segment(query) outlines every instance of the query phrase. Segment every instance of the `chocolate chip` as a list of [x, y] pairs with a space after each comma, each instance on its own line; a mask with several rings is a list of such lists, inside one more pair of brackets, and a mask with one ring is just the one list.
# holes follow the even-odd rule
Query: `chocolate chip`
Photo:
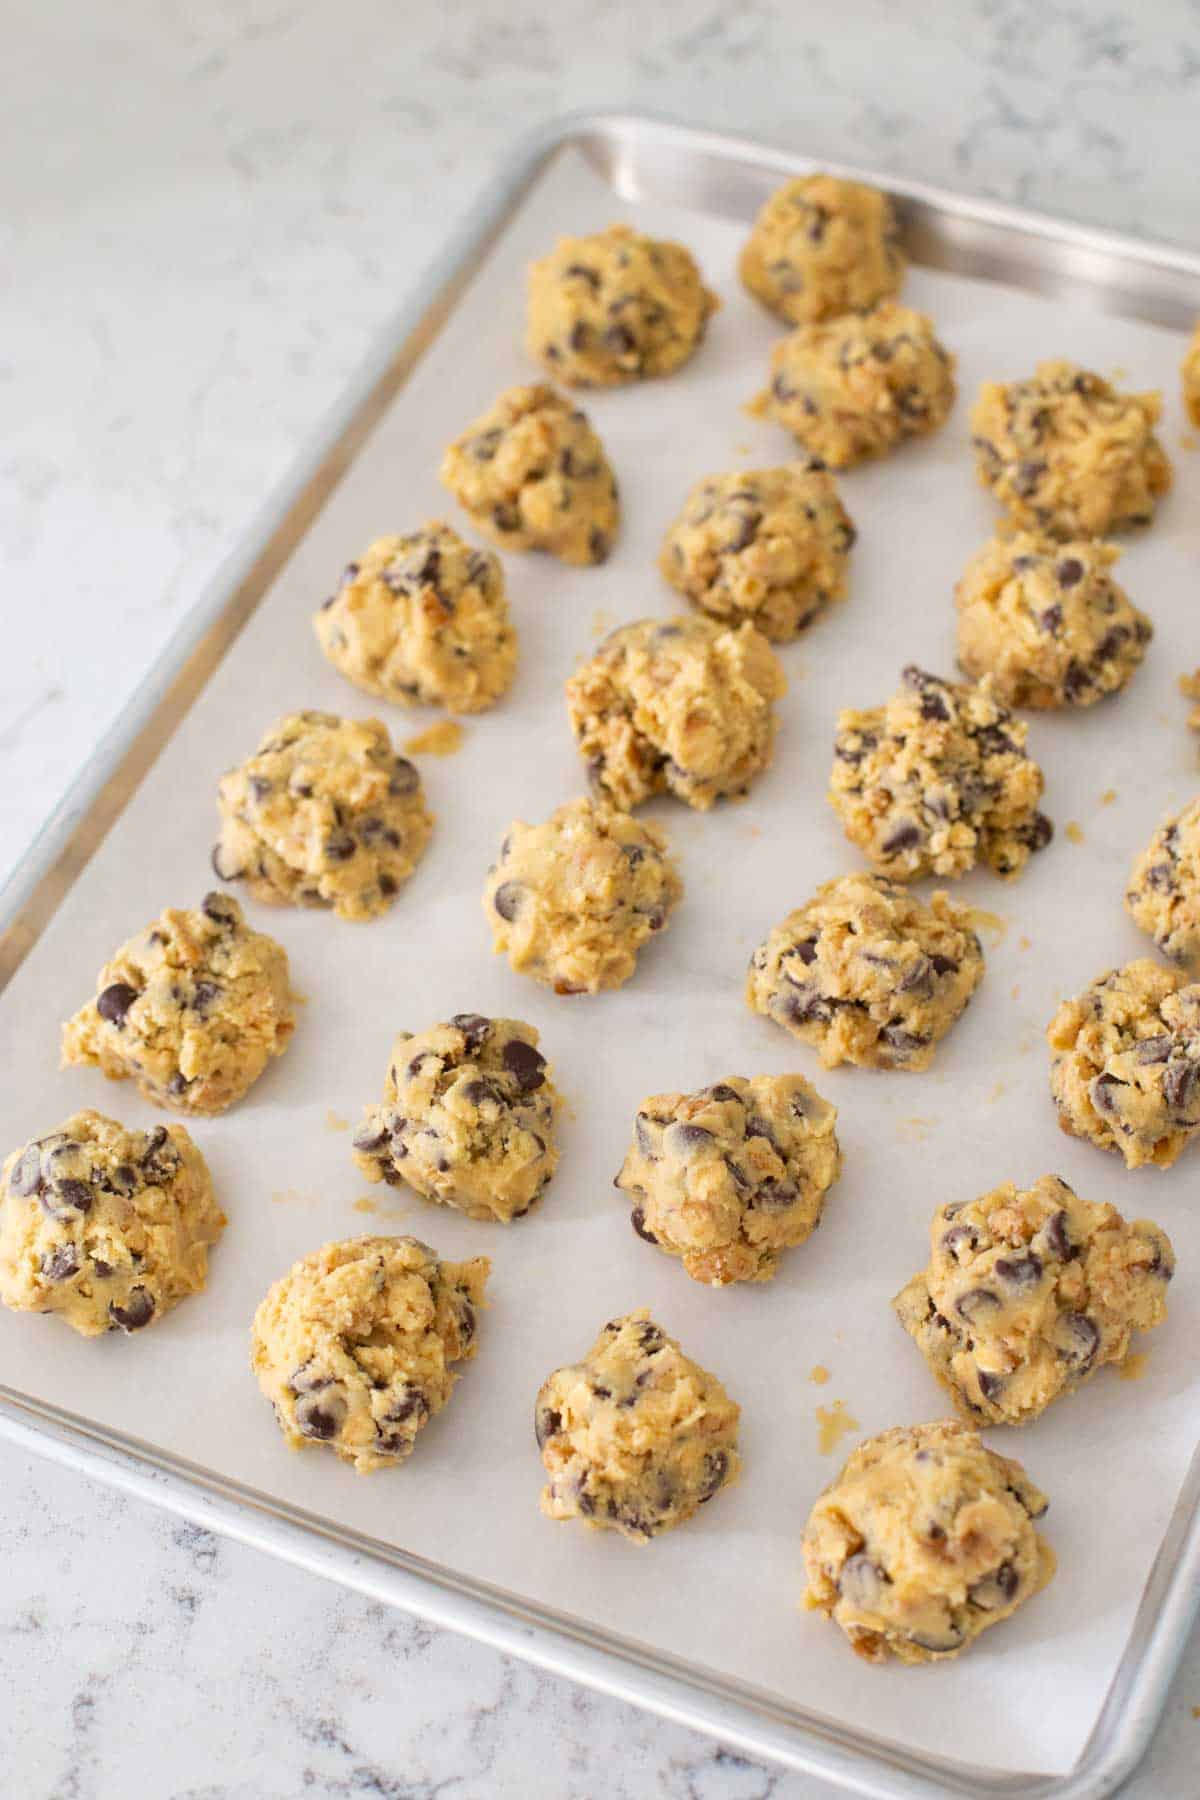
[[1083, 563], [1078, 559], [1073, 557], [1065, 559], [1058, 564], [1055, 571], [1056, 579], [1061, 587], [1068, 588], [1078, 584], [1083, 578], [1085, 572]]
[[610, 553], [611, 541], [607, 534], [593, 526], [589, 533], [589, 555], [592, 563], [600, 563], [605, 561]]
[[686, 1122], [673, 1122], [664, 1130], [663, 1141], [668, 1153], [683, 1160], [689, 1160], [691, 1156], [711, 1143], [713, 1134], [707, 1129], [699, 1125]]
[[229, 927], [237, 922], [238, 910], [235, 902], [225, 895], [214, 891], [205, 896], [201, 904], [201, 912], [213, 922], [224, 927]]
[[206, 1013], [222, 992], [220, 985], [214, 981], [202, 980], [195, 984], [190, 1004], [193, 1010], [202, 1015]]
[[1177, 1111], [1188, 1107], [1193, 1100], [1200, 1072], [1194, 1063], [1180, 1060], [1168, 1064], [1163, 1074], [1162, 1083], [1164, 1097], [1169, 1105]]
[[521, 907], [524, 890], [521, 884], [509, 880], [499, 886], [492, 898], [493, 910], [503, 919], [512, 923], [517, 917]]
[[715, 1084], [704, 1091], [714, 1102], [726, 1103], [740, 1099], [735, 1089], [726, 1084]]
[[934, 1654], [948, 1653], [960, 1647], [965, 1640], [965, 1630], [949, 1620], [943, 1629], [931, 1631], [911, 1632], [908, 1636], [909, 1642]]
[[1017, 1293], [1028, 1293], [1038, 1286], [1042, 1273], [1042, 1263], [1035, 1254], [1030, 1253], [1022, 1257], [997, 1259], [993, 1266], [995, 1275], [1007, 1287]]
[[130, 1291], [126, 1304], [122, 1307], [111, 1301], [108, 1308], [108, 1314], [113, 1323], [128, 1334], [144, 1327], [149, 1324], [155, 1313], [155, 1301], [144, 1287], [134, 1287]]
[[729, 1474], [730, 1460], [727, 1452], [723, 1450], [709, 1452], [705, 1455], [701, 1480], [701, 1489], [698, 1496], [698, 1503], [703, 1504], [713, 1498], [725, 1482]]
[[797, 942], [789, 953], [795, 955], [807, 966], [811, 966], [817, 958], [817, 937], [807, 939]]
[[845, 1560], [837, 1582], [839, 1595], [853, 1606], [865, 1611], [877, 1610], [883, 1600], [883, 1589], [892, 1584], [886, 1571], [864, 1552], [858, 1552]]
[[419, 774], [414, 764], [406, 758], [396, 757], [392, 765], [388, 790], [392, 797], [402, 797], [413, 793], [419, 788]]
[[562, 1428], [562, 1415], [558, 1410], [539, 1404], [535, 1409], [535, 1436], [539, 1449], [543, 1448], [548, 1439], [558, 1435]]
[[968, 1290], [956, 1300], [955, 1309], [959, 1316], [969, 1323], [979, 1322], [1000, 1307], [1001, 1303], [998, 1296], [989, 1289], [978, 1287]]
[[9, 1192], [15, 1197], [22, 1198], [35, 1194], [41, 1183], [41, 1147], [35, 1143], [26, 1147], [12, 1168], [8, 1181]]
[[489, 1036], [492, 1024], [490, 1019], [481, 1015], [461, 1013], [451, 1017], [450, 1024], [465, 1037], [467, 1050], [474, 1052], [480, 1048]]
[[545, 1057], [534, 1047], [518, 1039], [511, 1039], [504, 1045], [501, 1055], [503, 1066], [516, 1080], [522, 1093], [532, 1092], [544, 1084]]
[[97, 1011], [103, 1019], [119, 1029], [124, 1026], [126, 1016], [131, 1006], [138, 998], [138, 990], [125, 982], [116, 982], [106, 987], [98, 996], [96, 1002]]
[[302, 1435], [312, 1440], [327, 1442], [336, 1437], [346, 1418], [348, 1409], [345, 1397], [338, 1390], [330, 1391], [331, 1384], [323, 1384], [319, 1387], [304, 1393], [298, 1398], [295, 1410], [296, 1424]]
[[1002, 1376], [983, 1369], [977, 1369], [976, 1373], [979, 1390], [982, 1396], [986, 1401], [994, 1403], [1003, 1391], [1005, 1385], [1005, 1380]]
[[606, 328], [604, 335], [605, 345], [619, 356], [628, 356], [635, 353], [637, 346], [633, 332], [625, 324], [617, 323]]
[[975, 1227], [967, 1223], [954, 1225], [944, 1233], [940, 1241], [940, 1247], [948, 1255], [957, 1258], [959, 1252], [964, 1246], [969, 1250], [977, 1249], [980, 1239]]
[[210, 861], [213, 871], [221, 881], [230, 881], [240, 879], [245, 871], [237, 860], [219, 839], [211, 851]]
[[799, 1191], [795, 1183], [786, 1179], [768, 1179], [759, 1183], [754, 1193], [753, 1204], [757, 1209], [768, 1212], [781, 1212], [789, 1209], [799, 1199]]
[[1046, 473], [1046, 463], [1033, 460], [1024, 460], [1019, 462], [1012, 476], [1012, 485], [1014, 493], [1020, 498], [1029, 499], [1035, 491], [1041, 478]]
[[68, 1242], [57, 1247], [42, 1258], [40, 1267], [44, 1278], [54, 1282], [58, 1282], [68, 1279], [78, 1271], [79, 1264], [77, 1247], [72, 1243]]
[[1063, 1210], [1054, 1214], [1047, 1222], [1043, 1231], [1044, 1240], [1054, 1255], [1061, 1261], [1071, 1260], [1075, 1253], [1075, 1247], [1070, 1237], [1068, 1214]]
[[41, 1201], [45, 1210], [53, 1216], [61, 1216], [66, 1213], [88, 1214], [92, 1208], [94, 1198], [91, 1186], [87, 1181], [71, 1178], [53, 1179], [51, 1184], [42, 1188]]
[[365, 1153], [372, 1153], [382, 1149], [388, 1140], [388, 1130], [373, 1120], [366, 1120], [352, 1135], [352, 1145], [355, 1150]]
[[1100, 1343], [1100, 1332], [1094, 1322], [1084, 1314], [1072, 1313], [1061, 1316], [1055, 1328], [1055, 1342], [1060, 1355], [1069, 1363], [1080, 1370], [1086, 1370], [1094, 1359]]
[[633, 1209], [630, 1215], [630, 1221], [633, 1229], [640, 1238], [651, 1244], [657, 1244], [659, 1240], [646, 1226], [644, 1209], [640, 1206]]
[[1005, 1561], [993, 1572], [968, 1588], [968, 1599], [981, 1610], [993, 1610], [1012, 1601], [1019, 1587], [1019, 1575], [1011, 1561]]
[[1057, 635], [1063, 624], [1063, 611], [1061, 606], [1056, 603], [1045, 609], [1039, 616], [1039, 623], [1042, 629], [1052, 635]]
[[886, 856], [894, 855], [917, 846], [922, 842], [923, 834], [919, 826], [911, 820], [901, 820], [884, 839], [881, 846], [881, 853]]

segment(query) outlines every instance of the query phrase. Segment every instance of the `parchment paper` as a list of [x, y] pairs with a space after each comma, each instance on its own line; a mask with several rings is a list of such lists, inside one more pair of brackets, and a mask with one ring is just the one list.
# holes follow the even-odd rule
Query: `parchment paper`
[[[421, 763], [438, 826], [427, 857], [390, 917], [368, 926], [247, 903], [251, 919], [286, 945], [305, 1004], [292, 1047], [233, 1113], [194, 1128], [231, 1219], [206, 1291], [144, 1336], [82, 1341], [52, 1317], [0, 1316], [0, 1362], [6, 1382], [346, 1525], [908, 1745], [1001, 1768], [1066, 1769], [1090, 1732], [1195, 1442], [1200, 1393], [1195, 1352], [1200, 1229], [1195, 1158], [1138, 1175], [1056, 1129], [1042, 1032], [1060, 996], [1147, 947], [1120, 908], [1127, 868], [1161, 814], [1200, 787], [1175, 676], [1200, 661], [1200, 460], [1182, 450], [1176, 336], [980, 282], [914, 270], [905, 298], [931, 311], [959, 360], [960, 402], [947, 429], [841, 481], [859, 531], [849, 600], [782, 655], [791, 681], [775, 765], [746, 802], [703, 816], [658, 804], [684, 865], [687, 899], [622, 993], [560, 1000], [493, 958], [479, 899], [485, 871], [511, 818], [538, 819], [583, 787], [560, 691], [574, 660], [612, 623], [680, 609], [654, 568], [659, 539], [692, 480], [705, 473], [787, 460], [791, 439], [739, 410], [760, 385], [776, 327], [737, 286], [733, 267], [744, 228], [666, 209], [624, 206], [571, 154], [544, 179], [4, 998], [0, 1142], [5, 1150], [87, 1104], [148, 1125], [154, 1109], [94, 1072], [56, 1072], [58, 1023], [89, 995], [106, 955], [165, 906], [195, 904], [209, 886], [215, 781], [280, 713], [308, 705], [363, 715], [376, 709], [320, 658], [309, 619], [345, 564], [375, 536], [441, 514], [465, 526], [435, 477], [442, 446], [507, 384], [536, 378], [520, 352], [524, 264], [562, 231], [591, 230], [623, 215], [689, 242], [725, 303], [698, 358], [671, 380], [583, 398], [621, 476], [625, 526], [608, 565], [575, 572], [533, 555], [506, 563], [523, 660], [511, 699], [469, 727], [460, 755]], [[1058, 838], [1015, 885], [975, 876], [959, 892], [1003, 919], [982, 990], [925, 1075], [820, 1072], [814, 1054], [744, 1007], [744, 964], [765, 930], [825, 878], [857, 863], [824, 799], [836, 707], [882, 701], [909, 659], [952, 672], [954, 581], [994, 519], [968, 456], [967, 410], [982, 377], [1014, 377], [1059, 352], [1166, 394], [1165, 436], [1178, 484], [1152, 531], [1131, 543], [1119, 574], [1158, 626], [1148, 659], [1126, 694], [1081, 716], [1033, 721]], [[1162, 1221], [1179, 1251], [1170, 1322], [1153, 1336], [1140, 1386], [1107, 1371], [1035, 1425], [991, 1440], [1022, 1459], [1053, 1500], [1045, 1526], [1061, 1560], [1053, 1586], [956, 1663], [921, 1672], [861, 1665], [831, 1624], [798, 1612], [801, 1531], [810, 1503], [860, 1435], [949, 1410], [889, 1308], [890, 1297], [925, 1259], [929, 1215], [938, 1203], [1054, 1169], [1086, 1195]], [[362, 1479], [324, 1453], [289, 1454], [246, 1366], [248, 1322], [269, 1282], [326, 1239], [377, 1230], [414, 1231], [450, 1257], [486, 1250], [496, 1264], [479, 1356], [405, 1468]], [[838, 1105], [846, 1165], [820, 1230], [768, 1287], [710, 1292], [634, 1235], [612, 1184], [641, 1098], [743, 1072], [803, 1070]], [[605, 1319], [641, 1303], [722, 1379], [744, 1408], [745, 1479], [687, 1526], [645, 1548], [540, 1517], [532, 1398], [547, 1371], [582, 1354]], [[505, 1231], [361, 1181], [344, 1127], [380, 1092], [392, 1035], [471, 1009], [535, 1022], [569, 1101], [560, 1170], [539, 1212]], [[859, 1426], [832, 1455], [819, 1453], [815, 1409], [841, 1399]], [[431, 717], [387, 710], [399, 738]]]

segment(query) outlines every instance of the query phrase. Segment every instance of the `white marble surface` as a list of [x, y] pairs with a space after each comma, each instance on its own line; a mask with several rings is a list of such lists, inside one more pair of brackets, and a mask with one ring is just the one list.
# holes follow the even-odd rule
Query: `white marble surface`
[[[6, 654], [0, 662], [0, 879], [15, 863], [145, 669], [462, 209], [518, 133], [561, 110], [593, 104], [640, 106], [1200, 245], [1195, 179], [1200, 93], [1200, 0], [1145, 0], [1123, 9], [1089, 0], [838, 0], [750, 0], [734, 8], [709, 0], [562, 0], [553, 11], [518, 0], [342, 0], [131, 0], [107, 9], [63, 0], [9, 0], [0, 88], [0, 538]], [[6, 1591], [0, 1606], [0, 1707], [7, 1793], [84, 1800], [151, 1791], [180, 1800], [266, 1800], [295, 1794], [631, 1796], [818, 1799], [817, 1785], [744, 1763], [702, 1739], [421, 1626], [26, 1457], [6, 1454], [0, 1508]], [[1195, 1637], [1147, 1763], [1128, 1791], [1142, 1800], [1194, 1796], [1200, 1745], [1200, 1634]]]

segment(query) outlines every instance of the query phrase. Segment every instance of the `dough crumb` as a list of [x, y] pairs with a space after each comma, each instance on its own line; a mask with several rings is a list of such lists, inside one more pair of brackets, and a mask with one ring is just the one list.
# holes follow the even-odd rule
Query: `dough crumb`
[[816, 1364], [811, 1371], [809, 1378], [811, 1382], [817, 1385], [825, 1385], [830, 1379], [830, 1370], [822, 1364]]
[[616, 626], [616, 616], [607, 609], [596, 609], [592, 615], [591, 630], [594, 637], [602, 637]]
[[1003, 915], [980, 908], [970, 907], [967, 910], [971, 925], [984, 937], [993, 949], [1005, 940], [1009, 926], [1009, 920]]
[[1149, 1357], [1149, 1353], [1144, 1351], [1130, 1353], [1126, 1356], [1119, 1369], [1120, 1379], [1124, 1381], [1139, 1381], [1144, 1378], [1147, 1372]]
[[858, 1421], [846, 1410], [844, 1401], [837, 1399], [829, 1409], [819, 1406], [815, 1409], [818, 1426], [818, 1448], [822, 1455], [832, 1454], [845, 1436], [861, 1428]]
[[379, 1210], [378, 1202], [368, 1196], [364, 1196], [353, 1202], [353, 1210], [359, 1213], [368, 1214], [376, 1214]]
[[1110, 788], [1104, 791], [1100, 796], [1099, 804], [1103, 807], [1112, 805], [1117, 800], [1117, 790]]
[[349, 1119], [330, 1108], [326, 1114], [326, 1122], [327, 1128], [333, 1131], [343, 1131], [349, 1128]]
[[1032, 941], [1027, 935], [1022, 934], [1018, 941], [1018, 950], [1026, 951], [1032, 948]]
[[453, 755], [462, 747], [466, 735], [463, 726], [455, 720], [448, 719], [436, 723], [424, 731], [405, 739], [403, 747], [410, 754], [427, 754], [439, 756]]
[[913, 1116], [899, 1121], [897, 1128], [897, 1135], [903, 1143], [922, 1143], [927, 1139], [929, 1132], [938, 1122], [933, 1118], [918, 1116]]
[[997, 1080], [989, 1096], [990, 1102], [995, 1103], [1003, 1096], [1006, 1091], [1006, 1083], [1002, 1080]]
[[1069, 821], [1064, 828], [1064, 834], [1069, 841], [1076, 845], [1081, 845], [1086, 841], [1084, 832], [1080, 824], [1075, 821]]
[[1190, 675], [1181, 675], [1178, 679], [1178, 685], [1181, 693], [1195, 703], [1188, 715], [1187, 724], [1192, 731], [1200, 731], [1200, 667]]

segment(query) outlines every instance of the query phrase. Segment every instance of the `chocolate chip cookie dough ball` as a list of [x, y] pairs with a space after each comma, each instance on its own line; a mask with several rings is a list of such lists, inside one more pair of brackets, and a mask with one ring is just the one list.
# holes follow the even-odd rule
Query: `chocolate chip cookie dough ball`
[[1121, 551], [1104, 541], [1079, 539], [1061, 544], [1043, 534], [1022, 533], [990, 540], [970, 563], [956, 590], [959, 665], [974, 680], [990, 674], [996, 697], [1009, 706], [1037, 708], [1086, 707], [1123, 688], [1141, 662], [1153, 633], [1150, 621], [1131, 601], [1109, 572]]
[[529, 267], [527, 351], [554, 378], [572, 386], [611, 386], [672, 373], [691, 357], [703, 339], [710, 314], [721, 304], [705, 286], [693, 257], [682, 245], [639, 233], [620, 223], [592, 236], [560, 239], [552, 253]]
[[780, 643], [793, 639], [825, 609], [845, 595], [847, 558], [857, 534], [840, 500], [833, 478], [819, 466], [798, 464], [773, 469], [738, 472], [704, 479], [692, 489], [682, 511], [666, 534], [659, 561], [662, 575], [700, 610], [727, 624], [751, 623], [768, 639]]
[[809, 453], [839, 470], [888, 452], [904, 439], [931, 433], [943, 424], [955, 402], [954, 359], [938, 340], [927, 316], [889, 301], [864, 314], [847, 314], [822, 323], [803, 326], [778, 343], [772, 353], [770, 385], [754, 399], [748, 410], [789, 429]]
[[517, 636], [509, 614], [502, 568], [495, 554], [474, 549], [447, 525], [437, 520], [408, 535], [380, 538], [371, 544], [359, 562], [348, 564], [339, 587], [314, 616], [314, 630], [325, 656], [348, 679], [368, 693], [402, 705], [437, 705], [452, 713], [475, 713], [490, 707], [509, 689], [517, 663]]
[[863, 1067], [920, 1071], [929, 1068], [937, 1046], [966, 1007], [984, 975], [983, 951], [968, 911], [939, 890], [925, 904], [900, 884], [880, 876], [856, 872], [824, 883], [806, 905], [789, 914], [752, 955], [746, 991], [749, 1006], [816, 1048], [827, 1069], [846, 1062]]
[[619, 988], [633, 975], [640, 950], [652, 936], [663, 930], [684, 889], [663, 832], [603, 803], [584, 798], [565, 804], [538, 826], [516, 821], [509, 829], [485, 887], [484, 910], [492, 927], [495, 952], [507, 955], [511, 967], [567, 995]]
[[356, 721], [321, 712], [302, 712], [282, 718], [268, 731], [253, 756], [221, 778], [217, 794], [222, 829], [213, 853], [213, 865], [222, 880], [242, 880], [258, 901], [331, 909], [343, 919], [362, 921], [386, 912], [423, 855], [433, 826], [415, 765], [394, 752], [386, 726], [376, 719]]
[[1122, 1155], [1128, 1169], [1144, 1165], [1171, 1166], [1200, 1130], [1200, 988], [1182, 971], [1140, 958], [1105, 974], [1059, 1007], [1046, 1033], [1051, 1053], [1050, 1085], [1062, 1130]]
[[774, 193], [761, 210], [740, 258], [739, 271], [744, 286], [776, 315], [793, 324], [806, 324], [851, 311], [861, 312], [899, 293], [905, 270], [898, 223], [890, 198], [873, 188], [823, 173], [792, 179]]
[[227, 1221], [216, 1202], [207, 1166], [185, 1128], [176, 1125], [133, 1131], [94, 1110], [74, 1114], [54, 1131], [13, 1151], [0, 1174], [0, 1300], [13, 1310], [57, 1314], [79, 1334], [90, 1337], [118, 1329], [128, 1334], [154, 1323], [182, 1299], [206, 1286], [208, 1248], [217, 1242]]
[[476, 1319], [492, 1264], [485, 1256], [458, 1263], [439, 1260], [434, 1251], [413, 1237], [368, 1236], [328, 1244], [295, 1264], [269, 1291], [255, 1313], [251, 1337], [251, 1366], [291, 1449], [323, 1444], [362, 1473], [399, 1464], [411, 1453], [418, 1433], [448, 1402], [464, 1364], [477, 1354]]
[[96, 995], [63, 1027], [62, 1066], [97, 1066], [110, 1080], [134, 1079], [140, 1092], [153, 1103], [200, 1115], [222, 1113], [243, 1096], [289, 1041], [296, 1021], [286, 952], [272, 938], [248, 929], [236, 900], [214, 891], [193, 911], [169, 909], [116, 952], [99, 974]]
[[882, 1664], [892, 1657], [909, 1664], [940, 1661], [958, 1654], [986, 1629], [1004, 1620], [1048, 1583], [1055, 1571], [1055, 1556], [1031, 1523], [1045, 1513], [1048, 1503], [1018, 1463], [989, 1451], [975, 1432], [953, 1420], [890, 1429], [860, 1444], [814, 1506], [804, 1534], [804, 1554], [808, 1577], [805, 1606], [835, 1620], [862, 1659]]
[[1136, 924], [1151, 936], [1159, 950], [1173, 962], [1200, 971], [1200, 799], [1194, 800], [1178, 814], [1167, 818], [1134, 864], [1124, 904]]
[[393, 1046], [381, 1106], [367, 1106], [363, 1123], [354, 1136], [355, 1161], [369, 1180], [408, 1185], [426, 1198], [479, 1218], [506, 1223], [529, 1212], [556, 1169], [555, 1114], [560, 1101], [534, 1028], [519, 1021], [461, 1014], [420, 1034], [400, 1033]]
[[1185, 410], [1192, 423], [1200, 428], [1200, 322], [1198, 322], [1184, 359], [1181, 371], [1183, 399]]
[[507, 551], [544, 550], [570, 565], [598, 564], [608, 557], [619, 523], [617, 483], [603, 447], [584, 414], [546, 385], [510, 388], [447, 449], [441, 465], [441, 478], [480, 532]]
[[536, 1438], [549, 1479], [541, 1494], [541, 1510], [552, 1519], [582, 1518], [591, 1527], [613, 1529], [639, 1545], [685, 1521], [739, 1475], [741, 1462], [736, 1445], [740, 1410], [716, 1377], [697, 1365], [642, 1309], [608, 1322], [582, 1362], [556, 1370], [540, 1388], [535, 1409]]
[[946, 1203], [933, 1217], [929, 1266], [910, 1281], [893, 1302], [898, 1317], [964, 1419], [974, 1425], [1021, 1424], [1038, 1416], [1057, 1398], [1072, 1391], [1103, 1365], [1125, 1359], [1133, 1330], [1148, 1330], [1166, 1319], [1165, 1289], [1174, 1271], [1174, 1255], [1166, 1233], [1146, 1219], [1128, 1223], [1113, 1206], [1083, 1200], [1059, 1177], [1046, 1175], [1025, 1191], [1008, 1182], [973, 1201]]
[[750, 624], [724, 630], [709, 620], [684, 615], [664, 621], [646, 620], [616, 629], [568, 680], [566, 689], [571, 726], [594, 789], [627, 810], [664, 791], [700, 810], [707, 810], [719, 799], [741, 797], [772, 760], [777, 722], [773, 704], [787, 690], [782, 665], [764, 637]]
[[638, 1109], [631, 1146], [615, 1184], [635, 1202], [630, 1219], [638, 1236], [680, 1258], [689, 1277], [717, 1288], [739, 1281], [761, 1282], [774, 1278], [782, 1251], [804, 1242], [820, 1222], [826, 1195], [842, 1169], [835, 1110], [799, 1075], [734, 1077], [691, 1094], [670, 1093], [649, 1097]]
[[929, 875], [957, 878], [980, 863], [1007, 877], [1019, 873], [1033, 853], [1049, 843], [1053, 829], [1038, 807], [1044, 784], [1041, 768], [1026, 753], [1027, 727], [997, 701], [988, 677], [976, 686], [951, 683], [910, 665], [903, 672], [901, 689], [881, 707], [839, 712], [829, 798], [847, 835], [881, 873], [905, 882]]
[[984, 382], [970, 419], [979, 479], [1006, 511], [1013, 524], [1065, 539], [1094, 537], [1151, 522], [1159, 498], [1171, 486], [1171, 466], [1154, 430], [1162, 408], [1158, 393], [1123, 395], [1100, 376], [1063, 359], [1040, 363], [1031, 378], [1010, 383]]

